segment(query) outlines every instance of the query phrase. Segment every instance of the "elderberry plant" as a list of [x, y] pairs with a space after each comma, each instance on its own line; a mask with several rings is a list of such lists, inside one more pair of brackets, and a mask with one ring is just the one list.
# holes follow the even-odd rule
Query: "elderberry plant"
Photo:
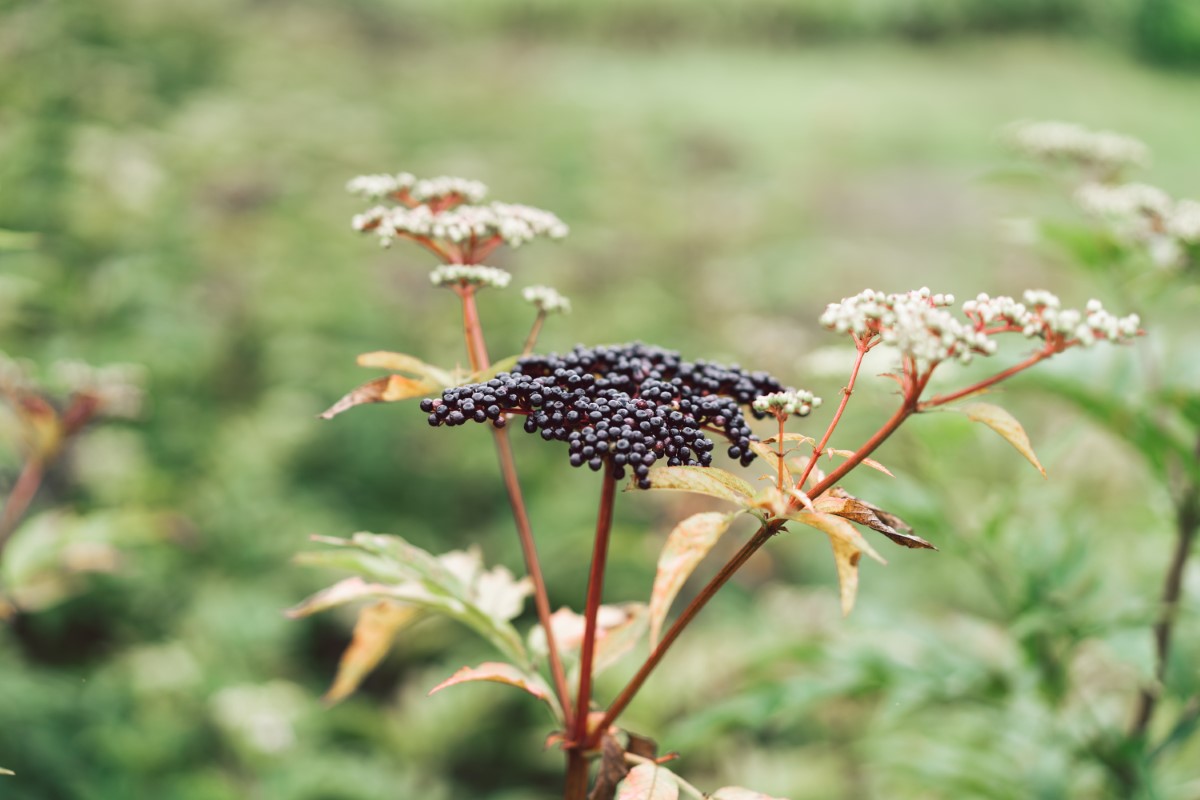
[[[351, 692], [404, 628], [425, 613], [440, 613], [459, 620], [490, 642], [504, 659], [461, 669], [432, 691], [475, 680], [514, 685], [545, 703], [557, 727], [549, 739], [566, 754], [565, 799], [642, 800], [687, 796], [725, 800], [770, 800], [766, 795], [733, 786], [705, 794], [665, 767], [653, 741], [619, 727], [620, 716], [684, 630], [724, 584], [766, 543], [792, 526], [820, 530], [832, 546], [844, 613], [852, 611], [862, 554], [884, 562], [859, 527], [911, 548], [935, 549], [900, 518], [847, 492], [841, 482], [860, 465], [889, 472], [870, 455], [908, 419], [930, 411], [957, 411], [996, 430], [1040, 470], [1040, 464], [1019, 422], [998, 406], [967, 400], [1048, 358], [1100, 342], [1127, 343], [1141, 334], [1137, 315], [1116, 317], [1094, 299], [1081, 310], [1066, 309], [1047, 291], [1030, 291], [1021, 299], [980, 295], [956, 308], [953, 296], [923, 290], [894, 293], [868, 291], [829, 305], [819, 322], [854, 343], [856, 354], [837, 405], [819, 438], [789, 429], [821, 407], [821, 399], [765, 373], [693, 359], [651, 345], [579, 346], [565, 354], [534, 354], [538, 332], [549, 314], [571, 309], [567, 300], [548, 287], [527, 287], [523, 296], [538, 312], [520, 355], [492, 362], [481, 324], [476, 296], [509, 285], [510, 273], [481, 263], [501, 245], [519, 246], [535, 238], [562, 239], [568, 228], [550, 212], [512, 204], [484, 203], [486, 186], [456, 177], [423, 180], [404, 174], [357, 177], [348, 188], [380, 204], [353, 218], [354, 229], [376, 235], [384, 246], [407, 239], [445, 262], [430, 274], [433, 285], [452, 290], [459, 299], [469, 370], [438, 368], [410, 355], [378, 351], [358, 357], [360, 365], [389, 371], [348, 393], [323, 414], [327, 419], [361, 404], [415, 399], [432, 428], [457, 427], [471, 422], [490, 426], [529, 576], [518, 580], [504, 567], [485, 569], [477, 551], [433, 555], [393, 536], [357, 534], [349, 539], [319, 539], [334, 549], [305, 555], [303, 561], [351, 569], [356, 574], [309, 598], [291, 611], [295, 617], [367, 599], [328, 698], [336, 701]], [[525, 432], [564, 446], [569, 465], [600, 472], [600, 497], [583, 615], [565, 608], [552, 613], [508, 435], [517, 419]], [[734, 509], [696, 513], [679, 522], [667, 537], [648, 601], [604, 605], [603, 588], [617, 482], [628, 477], [634, 493], [680, 491], [716, 498]], [[851, 398], [865, 354], [879, 346], [894, 350], [900, 405], [869, 439], [850, 450], [832, 445]], [[930, 396], [926, 386], [943, 365], [998, 355], [1002, 337], [1033, 343], [1024, 359], [953, 391]], [[753, 518], [757, 530], [671, 622], [670, 609], [683, 584], [740, 516]], [[631, 654], [648, 638], [649, 651], [619, 695], [605, 703], [592, 692], [594, 675]], [[529, 594], [533, 596], [539, 624], [524, 637], [512, 625]], [[741, 470], [764, 464], [768, 485], [762, 490], [717, 460], [727, 458]], [[759, 439], [749, 420], [764, 420], [770, 435]], [[839, 461], [827, 474], [820, 466], [822, 455]]]
[[[1149, 166], [1151, 151], [1146, 144], [1130, 137], [1062, 122], [1021, 122], [1008, 127], [1007, 138], [1015, 152], [1038, 167], [1037, 176], [1071, 201], [1073, 213], [1027, 221], [1025, 243], [1040, 246], [1045, 261], [1071, 264], [1105, 280], [1110, 292], [1140, 306], [1154, 308], [1159, 331], [1156, 348], [1137, 348], [1135, 363], [1093, 371], [1085, 381], [1057, 373], [1042, 377], [1033, 384], [1072, 405], [1130, 446], [1169, 502], [1174, 522], [1173, 543], [1159, 594], [1160, 604], [1145, 636], [1153, 642], [1153, 677], [1138, 690], [1124, 730], [1106, 732], [1088, 748], [1098, 754], [1120, 797], [1158, 796], [1157, 775], [1165, 755], [1179, 753], [1200, 724], [1200, 704], [1188, 655], [1179, 653], [1177, 630], [1184, 621], [1196, 621], [1185, 600], [1185, 572], [1200, 529], [1200, 376], [1196, 372], [1193, 340], [1200, 272], [1200, 200], [1176, 197], [1154, 185], [1128, 179], [1131, 172]], [[1128, 367], [1136, 368], [1138, 391], [1119, 388], [1129, 384]]]

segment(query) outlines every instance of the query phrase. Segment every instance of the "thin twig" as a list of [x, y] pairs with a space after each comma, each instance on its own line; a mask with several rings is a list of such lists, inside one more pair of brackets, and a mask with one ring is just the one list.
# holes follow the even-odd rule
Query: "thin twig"
[[529, 333], [525, 341], [522, 352], [522, 357], [530, 355], [535, 347], [539, 334], [547, 316], [545, 310], [539, 310]]
[[856, 340], [857, 346], [857, 353], [847, 385], [841, 391], [842, 396], [836, 411], [822, 438], [815, 448], [800, 478], [795, 485], [797, 489], [803, 491], [804, 485], [818, 461], [840, 421], [851, 395], [863, 360], [868, 348], [866, 340]]

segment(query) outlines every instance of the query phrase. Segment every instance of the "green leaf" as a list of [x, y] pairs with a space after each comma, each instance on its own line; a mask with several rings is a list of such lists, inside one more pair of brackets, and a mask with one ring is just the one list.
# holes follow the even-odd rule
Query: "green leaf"
[[1046, 472], [1038, 460], [1027, 435], [1020, 423], [1007, 411], [1001, 407], [986, 403], [971, 403], [961, 406], [945, 406], [942, 410], [964, 413], [972, 421], [983, 423], [998, 433], [1016, 449], [1045, 477]]
[[862, 536], [852, 524], [838, 516], [830, 514], [807, 512], [800, 512], [789, 516], [788, 518], [822, 531], [828, 536], [834, 553], [836, 569], [838, 573], [843, 614], [848, 615], [852, 609], [856, 598], [858, 583], [858, 563], [864, 552], [882, 564], [887, 564]]
[[393, 372], [404, 373], [418, 377], [439, 385], [439, 389], [452, 386], [455, 382], [451, 373], [445, 370], [428, 364], [410, 355], [386, 351], [376, 351], [359, 355], [356, 363], [364, 367], [389, 370]]
[[341, 657], [334, 682], [322, 700], [328, 705], [336, 704], [354, 692], [366, 676], [378, 665], [391, 647], [398, 633], [418, 621], [424, 615], [418, 607], [400, 604], [390, 600], [381, 600], [360, 610], [351, 642]]
[[656, 765], [643, 763], [634, 767], [617, 787], [616, 800], [677, 800], [679, 796], [679, 787], [671, 772]]
[[35, 248], [38, 242], [38, 236], [36, 233], [16, 231], [8, 229], [0, 229], [0, 252], [9, 251], [29, 250]]
[[523, 670], [511, 664], [500, 662], [486, 662], [476, 667], [463, 667], [446, 680], [436, 686], [428, 692], [430, 696], [446, 688], [463, 683], [481, 681], [501, 683], [519, 688], [547, 704], [556, 720], [562, 722], [563, 714], [558, 702], [550, 688], [542, 678], [534, 672]]
[[753, 504], [755, 493], [753, 488], [748, 482], [736, 475], [715, 467], [679, 466], [652, 468], [648, 476], [651, 483], [650, 490], [683, 491], [711, 496], [732, 502], [740, 506], [747, 507]]
[[729, 528], [735, 515], [715, 512], [702, 512], [689, 517], [678, 524], [669, 535], [659, 558], [649, 606], [650, 634], [650, 643], [652, 647], [658, 642], [662, 627], [673, 601], [689, 576]]
[[783, 798], [776, 798], [763, 793], [739, 787], [723, 787], [711, 795], [711, 800], [786, 800]]
[[300, 617], [348, 603], [366, 599], [387, 599], [416, 606], [421, 609], [446, 615], [470, 627], [494, 645], [510, 660], [525, 667], [531, 663], [520, 637], [509, 621], [519, 614], [532, 588], [528, 579], [516, 580], [504, 566], [485, 571], [478, 550], [456, 551], [436, 557], [398, 537], [359, 533], [350, 540], [331, 540], [337, 549], [325, 554], [308, 554], [304, 562], [347, 568], [374, 579], [370, 584], [358, 576], [344, 580], [312, 596], [288, 612], [289, 616]]

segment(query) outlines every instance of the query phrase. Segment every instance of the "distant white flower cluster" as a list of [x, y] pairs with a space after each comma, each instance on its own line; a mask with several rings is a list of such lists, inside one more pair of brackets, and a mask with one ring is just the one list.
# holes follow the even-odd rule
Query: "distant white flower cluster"
[[561, 239], [567, 235], [569, 229], [558, 217], [550, 212], [524, 205], [495, 202], [481, 204], [488, 191], [486, 186], [478, 181], [446, 176], [429, 179], [418, 179], [409, 173], [358, 176], [347, 184], [348, 191], [370, 199], [390, 199], [398, 204], [393, 206], [379, 205], [353, 217], [352, 227], [359, 232], [375, 232], [383, 246], [389, 246], [397, 238], [403, 236], [450, 244], [457, 247], [482, 247], [500, 242], [516, 247], [538, 237]]
[[393, 174], [379, 174], [359, 176], [347, 182], [347, 191], [369, 199], [379, 199], [394, 196], [398, 199], [409, 199], [417, 203], [426, 203], [441, 199], [456, 197], [471, 203], [478, 203], [487, 195], [488, 187], [481, 182], [457, 177], [443, 176], [427, 179], [418, 179], [409, 172]]
[[530, 303], [541, 312], [547, 315], [557, 313], [567, 314], [571, 312], [571, 305], [569, 299], [550, 287], [538, 285], [525, 288], [522, 293], [525, 301]]
[[1072, 123], [1049, 121], [1022, 121], [1010, 125], [1006, 137], [1014, 147], [1029, 156], [1050, 161], [1067, 161], [1089, 166], [1096, 166], [1112, 171], [1131, 166], [1144, 166], [1148, 164], [1150, 151], [1144, 143], [1134, 138], [1108, 131], [1093, 131]]
[[1008, 137], [1017, 149], [1028, 155], [1045, 160], [1072, 161], [1083, 167], [1088, 178], [1075, 192], [1075, 202], [1087, 213], [1102, 220], [1120, 240], [1143, 247], [1152, 261], [1161, 268], [1181, 267], [1200, 258], [1200, 202], [1187, 199], [1176, 200], [1160, 188], [1143, 183], [1116, 183], [1116, 178], [1124, 167], [1146, 165], [1149, 161], [1149, 149], [1145, 144], [1133, 138], [1106, 131], [1090, 131], [1078, 125], [1060, 122], [1019, 122], [1008, 127]]
[[470, 285], [482, 287], [504, 288], [511, 282], [511, 274], [499, 268], [477, 265], [442, 265], [430, 272], [430, 280], [436, 286], [443, 287], [455, 285]]
[[752, 407], [760, 413], [773, 415], [778, 417], [797, 416], [806, 416], [822, 404], [822, 399], [805, 390], [791, 390], [786, 392], [778, 392], [760, 396], [753, 401]]
[[425, 204], [410, 208], [377, 206], [352, 218], [353, 228], [361, 232], [375, 231], [384, 247], [389, 246], [396, 237], [403, 235], [447, 241], [456, 244], [468, 243], [473, 237], [478, 243], [496, 236], [513, 248], [539, 237], [562, 239], [568, 234], [568, 228], [556, 215], [543, 210], [523, 205], [494, 202], [486, 205], [462, 205], [442, 211], [435, 211]]
[[895, 294], [867, 290], [842, 302], [830, 304], [820, 318], [821, 325], [838, 332], [854, 334], [858, 338], [878, 336], [883, 343], [896, 347], [904, 354], [926, 363], [935, 363], [953, 358], [967, 364], [976, 355], [991, 355], [997, 346], [982, 332], [956, 318], [946, 307], [954, 303], [953, 295], [933, 294], [927, 287], [917, 291]]
[[1160, 267], [1178, 267], [1187, 262], [1187, 249], [1200, 244], [1200, 202], [1188, 199], [1174, 200], [1164, 191], [1156, 187], [1139, 183], [1113, 185], [1098, 183], [1088, 183], [1080, 187], [1075, 194], [1076, 201], [1084, 211], [1105, 221], [1117, 236], [1124, 240], [1145, 245], [1152, 260]]
[[1023, 303], [1006, 296], [992, 298], [985, 294], [963, 304], [964, 314], [982, 329], [991, 329], [998, 326], [1019, 331], [1027, 337], [1046, 339], [1054, 335], [1067, 340], [1077, 340], [1082, 346], [1090, 346], [1098, 341], [1125, 342], [1139, 335], [1140, 317], [1136, 314], [1118, 317], [1105, 310], [1098, 299], [1089, 300], [1084, 311], [1062, 308], [1058, 297], [1044, 290], [1029, 290], [1024, 293]]

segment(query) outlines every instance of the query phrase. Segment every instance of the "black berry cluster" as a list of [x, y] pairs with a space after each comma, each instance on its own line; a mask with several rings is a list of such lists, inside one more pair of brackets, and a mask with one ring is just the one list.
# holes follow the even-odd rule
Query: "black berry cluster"
[[525, 357], [511, 370], [488, 381], [444, 390], [441, 400], [427, 399], [420, 404], [431, 425], [459, 425], [472, 421], [503, 427], [508, 415], [522, 415], [525, 431], [568, 443], [570, 464], [598, 470], [610, 462], [618, 480], [631, 470], [641, 488], [649, 488], [649, 467], [662, 458], [670, 465], [710, 466], [714, 444], [705, 431], [721, 433], [730, 443], [727, 454], [747, 466], [755, 457], [750, 447], [753, 437], [739, 406], [750, 404], [757, 396], [785, 390], [776, 379], [763, 372], [748, 373], [735, 366], [728, 367], [701, 361], [684, 363], [677, 352], [638, 344], [590, 348], [579, 346], [569, 353]]

